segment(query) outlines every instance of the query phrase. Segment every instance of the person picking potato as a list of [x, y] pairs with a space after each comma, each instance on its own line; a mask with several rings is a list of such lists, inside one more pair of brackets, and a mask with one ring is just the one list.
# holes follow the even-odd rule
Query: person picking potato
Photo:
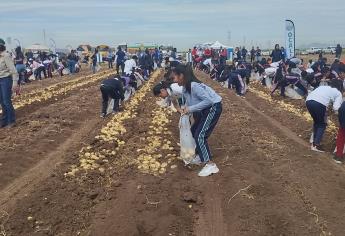
[[121, 105], [123, 105], [124, 97], [124, 92], [123, 85], [119, 76], [112, 76], [102, 81], [100, 88], [102, 95], [102, 110], [101, 117], [104, 118], [106, 117], [109, 100], [109, 98], [114, 100], [113, 113], [115, 113], [119, 111], [119, 104], [121, 99]]
[[199, 81], [195, 76], [191, 67], [181, 64], [172, 70], [174, 80], [178, 85], [183, 86], [183, 96], [185, 101], [185, 106], [181, 110], [182, 114], [192, 113], [195, 121], [191, 128], [192, 133], [196, 143], [196, 152], [197, 154], [193, 163], [199, 162], [204, 164], [203, 169], [197, 174], [201, 177], [208, 176], [219, 172], [217, 165], [212, 161], [212, 157], [208, 143], [208, 137], [210, 136], [218, 121], [222, 112], [222, 98], [213, 89]]

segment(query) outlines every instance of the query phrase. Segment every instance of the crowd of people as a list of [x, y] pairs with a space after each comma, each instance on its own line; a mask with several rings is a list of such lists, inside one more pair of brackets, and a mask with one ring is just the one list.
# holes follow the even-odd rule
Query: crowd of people
[[329, 64], [327, 59], [321, 52], [317, 61], [309, 60], [307, 65], [302, 59], [296, 58], [287, 59], [284, 48], [282, 48], [277, 44], [268, 58], [261, 57], [261, 50], [252, 48], [250, 55], [250, 62], [247, 62], [247, 52], [245, 48], [236, 48], [233, 63], [227, 65], [221, 57], [224, 55], [223, 50], [214, 50], [206, 49], [201, 52], [196, 53], [192, 53], [192, 64], [195, 68], [210, 74], [211, 78], [234, 90], [238, 96], [245, 97], [250, 80], [258, 80], [262, 85], [270, 88], [272, 97], [278, 89], [282, 97], [286, 97], [286, 90], [288, 87], [298, 95], [306, 99], [306, 107], [314, 121], [313, 130], [311, 137], [311, 150], [318, 152], [323, 152], [321, 145], [322, 138], [327, 125], [327, 119], [326, 117], [329, 104], [333, 104], [333, 110], [338, 114], [340, 127], [337, 138], [337, 145], [334, 159], [337, 163], [341, 163], [345, 162], [343, 155], [345, 140], [345, 103], [343, 103], [343, 95], [345, 83], [345, 66], [344, 62], [340, 61], [341, 53], [341, 48], [339, 44], [336, 53], [336, 58]]
[[[209, 74], [211, 79], [218, 81], [224, 86], [232, 90], [239, 96], [244, 98], [251, 80], [257, 80], [262, 85], [271, 89], [271, 96], [279, 89], [281, 97], [286, 97], [286, 88], [292, 88], [299, 96], [306, 98], [306, 107], [314, 121], [313, 132], [311, 138], [311, 150], [322, 153], [321, 141], [327, 125], [326, 118], [328, 106], [333, 103], [333, 110], [338, 114], [340, 126], [337, 138], [337, 146], [334, 158], [339, 164], [344, 162], [343, 153], [345, 141], [345, 104], [342, 96], [345, 84], [345, 63], [340, 61], [341, 50], [336, 51], [337, 58], [329, 65], [327, 58], [320, 54], [319, 59], [315, 61], [309, 60], [307, 64], [300, 58], [286, 58], [285, 49], [277, 44], [268, 58], [263, 57], [260, 48], [252, 48], [249, 54], [245, 47], [235, 49], [232, 63], [228, 63], [228, 52], [226, 48], [213, 49], [209, 48], [202, 49], [194, 47], [186, 53], [186, 64], [182, 64], [178, 59], [176, 49], [172, 50], [170, 54], [163, 54], [161, 50], [157, 48], [153, 50], [146, 49], [130, 55], [119, 46], [116, 52], [109, 51], [107, 57], [109, 69], [115, 66], [116, 74], [101, 82], [102, 106], [101, 117], [105, 118], [109, 113], [109, 107], [113, 114], [119, 111], [124, 100], [128, 99], [149, 77], [156, 68], [165, 67], [167, 72], [163, 81], [153, 88], [154, 95], [164, 98], [167, 103], [172, 103], [181, 115], [189, 115], [193, 117], [194, 122], [190, 128], [196, 144], [196, 154], [194, 159], [185, 164], [205, 164], [198, 176], [208, 176], [216, 173], [220, 170], [212, 160], [207, 140], [213, 129], [216, 125], [222, 111], [221, 104], [222, 99], [213, 89], [202, 83], [195, 77], [193, 70], [200, 70]], [[52, 77], [52, 71], [56, 68], [54, 54], [39, 53], [35, 58], [31, 52], [24, 56], [20, 47], [16, 48], [14, 57], [7, 53], [4, 40], [0, 39], [0, 100], [3, 112], [2, 127], [11, 127], [15, 122], [15, 115], [11, 100], [12, 89], [16, 89], [22, 82], [29, 82], [26, 75], [27, 67], [31, 68], [35, 77], [41, 80], [41, 73], [46, 77]], [[77, 72], [80, 58], [73, 49], [66, 59], [65, 63], [57, 66], [59, 71], [63, 68], [68, 68], [71, 73]], [[99, 56], [97, 48], [90, 57], [92, 70], [96, 73], [99, 62]], [[109, 103], [113, 99], [114, 103]]]

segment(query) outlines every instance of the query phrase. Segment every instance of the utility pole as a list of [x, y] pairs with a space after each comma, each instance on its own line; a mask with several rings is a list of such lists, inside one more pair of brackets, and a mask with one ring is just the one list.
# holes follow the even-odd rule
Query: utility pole
[[228, 34], [227, 37], [228, 42], [227, 42], [229, 47], [230, 45], [231, 47], [231, 31], [230, 30], [226, 33]]
[[44, 45], [46, 45], [46, 33], [45, 29], [43, 29], [43, 33]]

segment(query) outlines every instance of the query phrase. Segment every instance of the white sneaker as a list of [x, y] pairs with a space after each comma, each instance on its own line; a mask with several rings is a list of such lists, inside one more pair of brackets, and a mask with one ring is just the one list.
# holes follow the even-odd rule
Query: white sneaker
[[198, 174], [198, 176], [203, 177], [209, 176], [213, 174], [215, 174], [219, 172], [219, 170], [215, 163], [211, 163], [213, 164], [206, 164], [203, 168]]
[[323, 153], [325, 152], [317, 148], [319, 147], [312, 145], [311, 148], [311, 150], [316, 152]]
[[199, 155], [197, 155], [190, 161], [186, 161], [184, 160], [185, 165], [200, 165], [202, 163], [200, 158]]

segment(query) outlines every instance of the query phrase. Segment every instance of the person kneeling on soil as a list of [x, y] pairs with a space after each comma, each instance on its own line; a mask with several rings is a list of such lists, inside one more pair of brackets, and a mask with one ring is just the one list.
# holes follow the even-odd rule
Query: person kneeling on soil
[[121, 104], [123, 103], [124, 99], [124, 92], [123, 85], [120, 78], [117, 76], [113, 76], [109, 78], [102, 81], [100, 88], [102, 95], [102, 100], [103, 98], [102, 105], [102, 112], [101, 117], [104, 118], [106, 117], [109, 100], [109, 98], [114, 100], [113, 113], [115, 113], [119, 111], [119, 103], [121, 99]]
[[183, 86], [183, 97], [185, 100], [185, 105], [181, 110], [181, 114], [193, 113], [194, 123], [191, 128], [192, 133], [196, 143], [196, 156], [192, 163], [197, 164], [205, 164], [203, 168], [198, 175], [201, 176], [208, 176], [219, 172], [217, 165], [211, 161], [212, 156], [211, 155], [207, 140], [217, 123], [222, 112], [222, 98], [211, 88], [199, 81], [195, 76], [191, 67], [181, 64], [172, 70], [174, 80], [178, 85]]
[[330, 82], [330, 86], [321, 86], [317, 88], [309, 94], [306, 100], [306, 105], [309, 112], [312, 117], [314, 122], [313, 126], [313, 130], [311, 150], [318, 152], [324, 152], [320, 148], [320, 144], [325, 130], [327, 125], [327, 107], [333, 102], [333, 109], [336, 113], [340, 107], [342, 103], [342, 95], [341, 91], [343, 86], [335, 80]]
[[[343, 102], [338, 111], [339, 124], [340, 126], [338, 132], [336, 143], [336, 153], [334, 157], [334, 160], [338, 163], [342, 163], [344, 162], [344, 158], [343, 153], [344, 155], [345, 136], [345, 102]], [[343, 63], [339, 69], [339, 73], [338, 74], [340, 79], [344, 80], [345, 78], [345, 66]]]

